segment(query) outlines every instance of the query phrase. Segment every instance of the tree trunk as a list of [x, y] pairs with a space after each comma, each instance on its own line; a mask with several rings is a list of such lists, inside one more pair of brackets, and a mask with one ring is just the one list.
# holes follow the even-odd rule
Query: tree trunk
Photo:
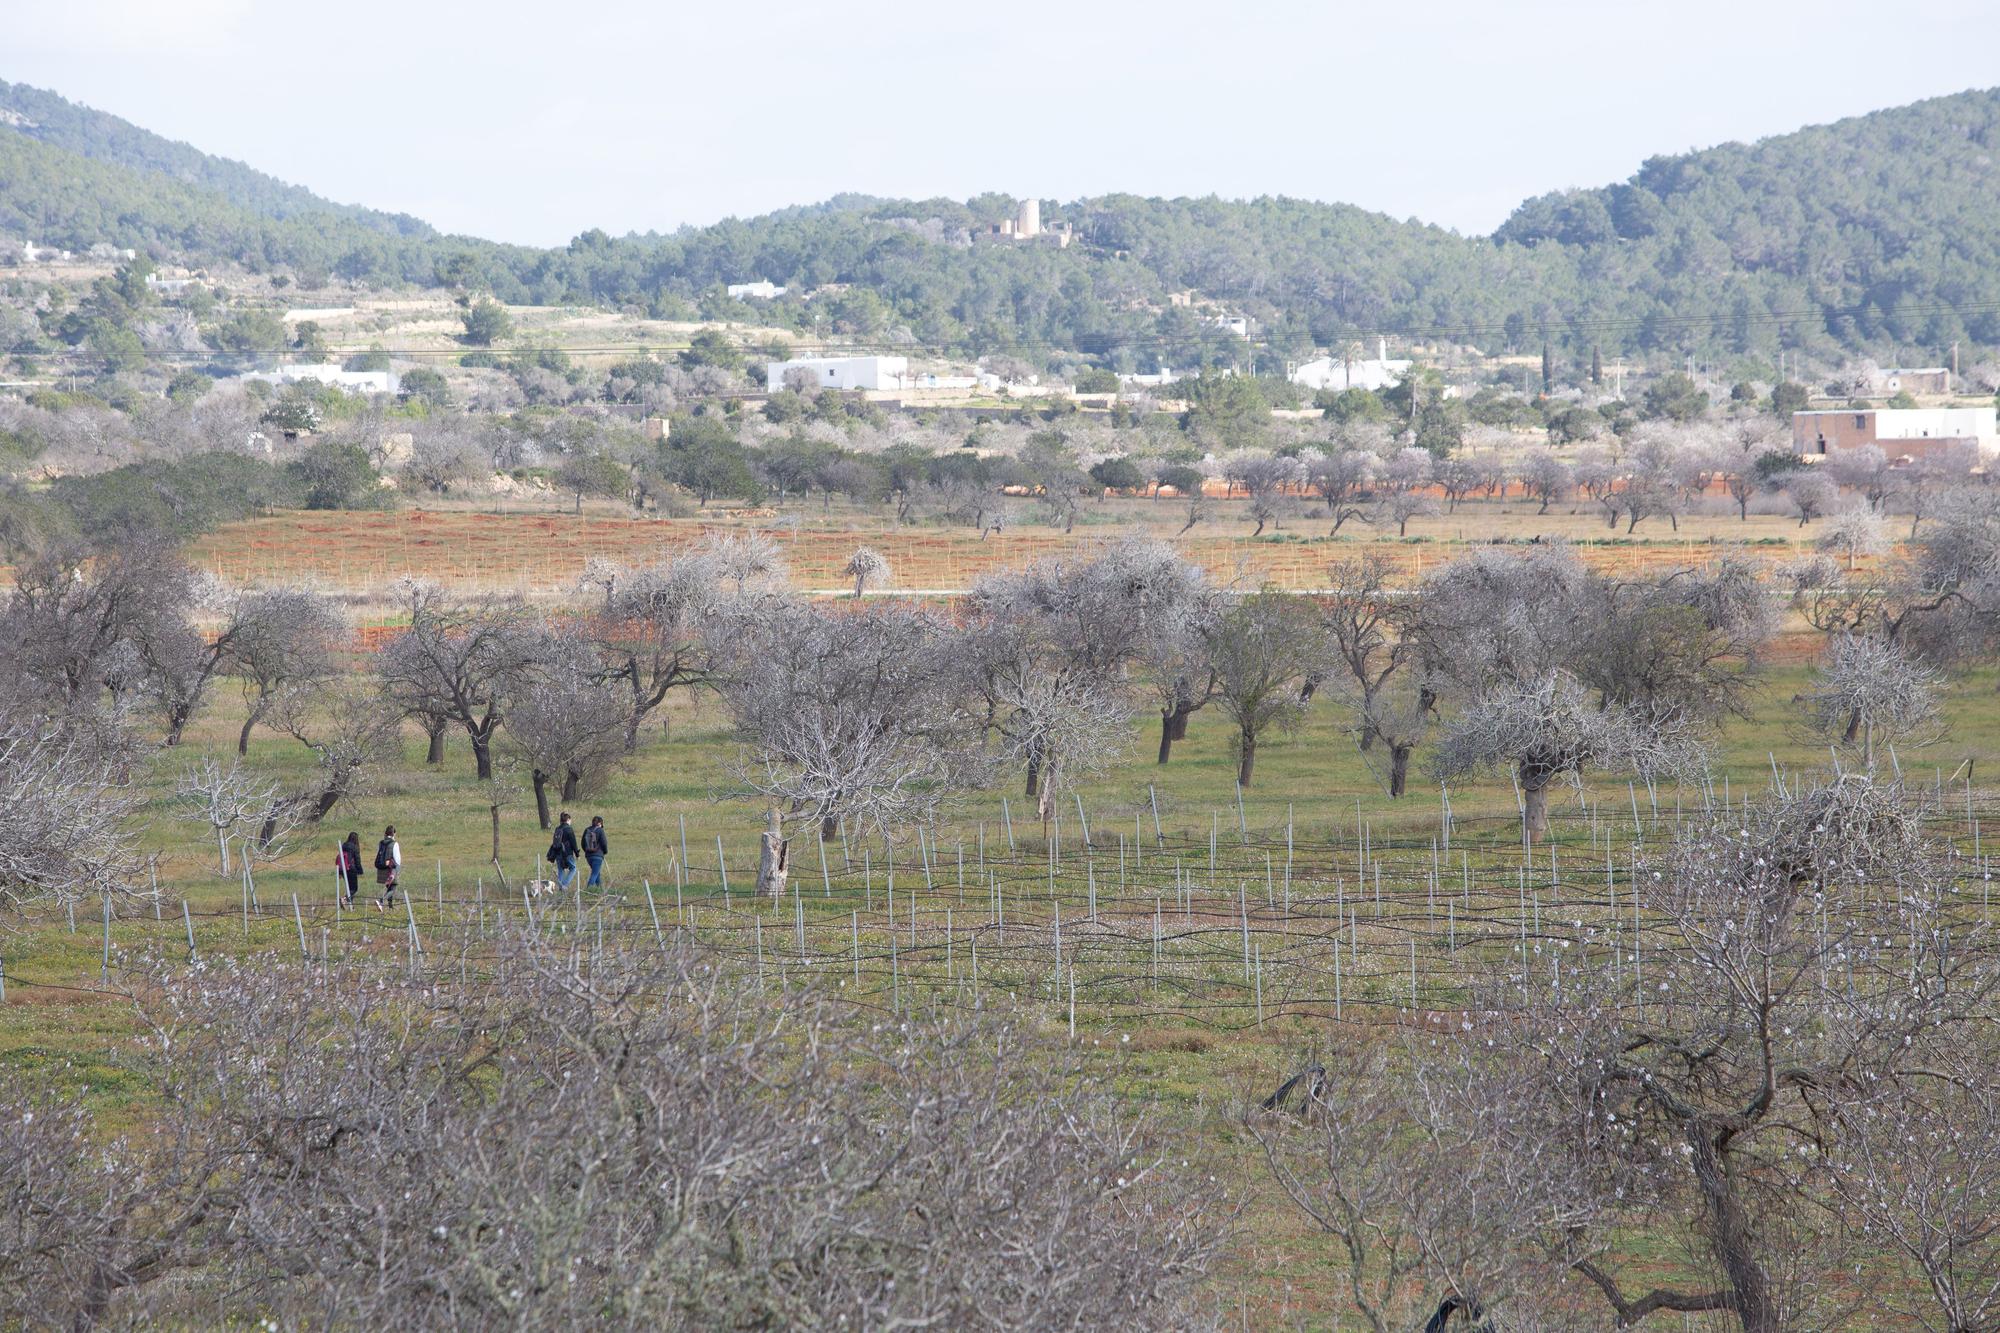
[[226, 877], [230, 872], [230, 861], [228, 849], [228, 838], [226, 829], [216, 828], [219, 858], [219, 874]]
[[1038, 793], [1040, 781], [1041, 763], [1039, 756], [1031, 756], [1027, 764], [1024, 794], [1029, 797], [1035, 797]]
[[539, 768], [532, 770], [532, 783], [539, 824], [544, 831], [551, 828], [550, 804], [547, 793], [547, 775]]
[[1525, 823], [1529, 839], [1534, 842], [1543, 839], [1548, 832], [1548, 787], [1553, 775], [1549, 771], [1523, 763], [1519, 769], [1519, 778], [1522, 790]]
[[263, 716], [265, 709], [264, 703], [260, 700], [258, 704], [252, 707], [239, 733], [238, 744], [238, 755], [247, 755], [248, 743], [253, 730]]
[[1165, 765], [1169, 762], [1173, 738], [1173, 720], [1174, 710], [1168, 709], [1161, 712], [1161, 727], [1157, 761], [1158, 765]]
[[1862, 712], [1857, 708], [1850, 711], [1850, 717], [1843, 736], [1843, 744], [1853, 745], [1860, 733], [1862, 721]]
[[830, 843], [838, 836], [839, 828], [839, 817], [835, 815], [826, 815], [820, 822], [819, 838], [822, 843]]
[[1400, 799], [1406, 795], [1409, 760], [1413, 746], [1403, 743], [1390, 745], [1390, 794], [1393, 799]]
[[780, 815], [775, 808], [769, 812], [767, 830], [761, 835], [759, 864], [755, 886], [756, 893], [778, 899], [782, 897], [788, 878], [789, 839], [783, 836]]
[[1256, 738], [1254, 732], [1244, 728], [1240, 737], [1240, 760], [1237, 781], [1244, 787], [1251, 785], [1256, 752]]
[[476, 775], [482, 781], [490, 781], [493, 776], [493, 770], [490, 739], [474, 735], [472, 744], [476, 765]]
[[434, 766], [442, 764], [445, 757], [446, 723], [441, 721], [434, 723], [426, 724], [427, 743], [426, 764]]
[[561, 788], [561, 799], [566, 803], [577, 801], [581, 774], [573, 769], [569, 769], [565, 772]]
[[1693, 1171], [1706, 1209], [1708, 1239], [1735, 1295], [1735, 1308], [1744, 1333], [1778, 1333], [1782, 1321], [1768, 1275], [1756, 1254], [1754, 1228], [1717, 1149], [1700, 1124], [1689, 1124], [1684, 1132], [1690, 1148]]

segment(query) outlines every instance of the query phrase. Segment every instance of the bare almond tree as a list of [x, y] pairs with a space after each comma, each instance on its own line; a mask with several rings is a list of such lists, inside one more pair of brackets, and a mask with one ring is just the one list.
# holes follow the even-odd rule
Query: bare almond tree
[[1331, 535], [1337, 535], [1345, 522], [1365, 516], [1366, 508], [1364, 500], [1379, 463], [1378, 453], [1346, 441], [1335, 440], [1327, 450], [1307, 449], [1300, 453], [1301, 485], [1324, 500], [1332, 523]]
[[46, 902], [67, 905], [133, 892], [137, 866], [129, 820], [141, 801], [128, 777], [135, 757], [132, 739], [120, 719], [97, 708], [56, 709], [27, 682], [16, 681], [0, 687], [0, 899], [19, 908]]
[[248, 591], [237, 598], [223, 660], [228, 670], [240, 679], [248, 708], [237, 742], [238, 755], [246, 755], [252, 730], [267, 718], [285, 693], [320, 689], [335, 670], [334, 654], [347, 638], [347, 623], [329, 598], [305, 588], [280, 587]]
[[268, 822], [274, 820], [291, 801], [276, 780], [262, 777], [232, 759], [226, 767], [210, 756], [202, 756], [183, 768], [175, 782], [175, 798], [183, 818], [206, 825], [216, 844], [219, 875], [231, 874], [231, 845], [260, 836]]
[[272, 725], [304, 746], [318, 762], [314, 781], [296, 797], [306, 824], [318, 824], [338, 806], [363, 793], [400, 754], [402, 712], [379, 696], [365, 678], [336, 684], [321, 690], [287, 692], [270, 718]]
[[783, 856], [784, 828], [809, 827], [822, 839], [834, 838], [843, 819], [860, 831], [891, 837], [899, 830], [932, 822], [941, 803], [976, 777], [974, 721], [956, 696], [952, 649], [942, 625], [927, 613], [899, 608], [873, 613], [840, 612], [796, 603], [773, 602], [733, 633], [730, 669], [721, 689], [745, 749], [737, 771], [744, 786], [770, 803], [781, 839], [774, 853]]
[[100, 547], [63, 542], [19, 562], [0, 623], [0, 647], [9, 672], [70, 703], [90, 705], [106, 692], [134, 699], [146, 686], [146, 666], [141, 643], [173, 641], [184, 649], [194, 577], [167, 541], [141, 536]]
[[1812, 687], [1800, 698], [1813, 734], [1859, 748], [1865, 769], [1874, 770], [1877, 743], [1922, 747], [1938, 742], [1946, 734], [1941, 708], [1943, 680], [1933, 669], [1913, 659], [1896, 644], [1880, 637], [1843, 633], [1832, 639]]
[[1190, 564], [1184, 585], [1173, 595], [1157, 598], [1146, 620], [1138, 660], [1144, 678], [1151, 688], [1161, 722], [1157, 763], [1167, 764], [1175, 742], [1185, 739], [1190, 718], [1214, 699], [1217, 685], [1215, 669], [1209, 654], [1214, 622], [1223, 607], [1224, 591], [1208, 582], [1204, 573]]
[[1793, 506], [1802, 528], [1828, 511], [1839, 497], [1839, 487], [1832, 478], [1815, 469], [1807, 468], [1788, 474], [1782, 485], [1783, 493]]
[[627, 757], [626, 730], [630, 715], [628, 701], [615, 682], [605, 679], [594, 646], [570, 633], [523, 630], [517, 648], [520, 664], [508, 675], [503, 703], [507, 734], [519, 748], [529, 770], [539, 826], [551, 827], [549, 789], [553, 783], [566, 803], [600, 789], [609, 774]]
[[623, 569], [611, 576], [605, 609], [585, 619], [582, 629], [599, 653], [604, 677], [623, 683], [629, 705], [623, 731], [626, 751], [636, 751], [640, 729], [677, 691], [693, 692], [712, 682], [715, 674], [714, 632], [719, 625], [721, 564], [705, 551], [683, 551], [661, 563], [641, 569]]
[[1885, 1282], [1877, 1289], [1881, 1302], [1900, 1323], [1941, 1333], [1967, 1333], [2000, 1325], [2000, 1232], [1992, 1202], [2000, 1187], [2000, 1105], [1980, 1045], [1953, 1034], [1928, 1034], [1923, 1038], [1924, 1066], [1905, 1077], [1852, 1086], [1849, 1095], [1834, 1102], [1835, 1124], [1827, 1150], [1826, 1181], [1853, 1225], [1890, 1248], [1922, 1279], [1919, 1283]]
[[1054, 806], [1043, 778], [1054, 773], [1064, 781], [1100, 765], [1123, 746], [1121, 734], [1133, 704], [1130, 669], [1142, 660], [1152, 625], [1173, 623], [1206, 588], [1201, 572], [1161, 542], [1125, 541], [1078, 559], [1052, 559], [981, 578], [974, 586], [960, 676], [969, 692], [984, 700], [987, 719], [1004, 752], [1027, 769], [1027, 794], [1040, 797], [1045, 819]]
[[1331, 566], [1328, 574], [1329, 594], [1318, 600], [1326, 646], [1340, 676], [1350, 682], [1358, 719], [1356, 734], [1361, 751], [1371, 751], [1381, 734], [1371, 723], [1377, 699], [1400, 672], [1413, 675], [1417, 644], [1403, 633], [1401, 603], [1388, 585], [1388, 568], [1373, 556]]
[[1557, 670], [1536, 681], [1495, 683], [1446, 721], [1431, 760], [1433, 772], [1443, 782], [1497, 768], [1511, 769], [1519, 785], [1526, 835], [1538, 839], [1547, 833], [1549, 789], [1559, 780], [1578, 781], [1586, 769], [1634, 772], [1649, 778], [1687, 774], [1697, 768], [1701, 754], [1688, 728], [1594, 700], [1573, 675]]
[[752, 531], [725, 535], [711, 534], [696, 546], [696, 551], [712, 563], [717, 575], [733, 584], [736, 595], [741, 596], [752, 586], [762, 588], [782, 584], [788, 576], [789, 568], [781, 547], [764, 533]]
[[1250, 513], [1257, 523], [1252, 535], [1261, 535], [1267, 526], [1282, 515], [1286, 495], [1302, 480], [1302, 470], [1296, 460], [1259, 448], [1246, 448], [1232, 451], [1219, 460], [1217, 474], [1233, 485], [1242, 487], [1248, 497]]
[[854, 598], [859, 599], [869, 587], [886, 587], [890, 580], [891, 572], [888, 560], [872, 547], [864, 545], [857, 547], [849, 556], [841, 571], [854, 580]]
[[[1352, 1233], [1370, 1250], [1356, 1267], [1356, 1304], [1382, 1309], [1381, 1272], [1400, 1261], [1507, 1327], [1592, 1327], [1590, 1308], [1624, 1328], [1663, 1314], [1713, 1312], [1751, 1333], [1864, 1324], [1871, 1313], [1906, 1327], [1927, 1293], [1931, 1328], [1977, 1328], [1958, 1316], [1990, 1305], [1994, 1269], [1990, 1202], [1962, 1188], [1990, 1176], [1994, 1138], [1975, 1101], [1949, 1127], [1936, 1113], [1986, 1080], [1953, 1078], [2000, 981], [1991, 934], [1964, 921], [1950, 853], [1923, 833], [1924, 812], [1896, 786], [1851, 773], [1822, 783], [1794, 777], [1763, 803], [1694, 823], [1629, 883], [1646, 938], [1583, 921], [1562, 927], [1569, 950], [1520, 945], [1493, 959], [1460, 1013], [1433, 1016], [1388, 1066], [1391, 1082], [1342, 1087], [1337, 1070], [1317, 1113], [1252, 1121], [1289, 1195], [1338, 1240]], [[1885, 1243], [1907, 1260], [1916, 1282], [1841, 1280], [1864, 1259], [1879, 1263]], [[1658, 1250], [1636, 1251], [1631, 1236], [1678, 1236], [1666, 1273]]]
[[504, 696], [514, 675], [524, 663], [518, 610], [490, 600], [471, 605], [454, 601], [435, 585], [412, 581], [402, 587], [409, 625], [378, 654], [375, 668], [387, 695], [414, 717], [442, 717], [462, 728], [470, 739], [478, 776], [484, 781], [492, 776], [492, 746], [502, 721]]
[[1279, 590], [1266, 589], [1230, 604], [1210, 623], [1207, 655], [1215, 677], [1216, 704], [1236, 726], [1237, 782], [1243, 786], [1251, 785], [1259, 741], [1298, 725], [1308, 705], [1301, 687], [1323, 657], [1323, 641], [1314, 608], [1305, 599]]
[[606, 952], [581, 985], [568, 955], [527, 934], [493, 940], [494, 976], [467, 988], [451, 968], [216, 966], [147, 969], [137, 987], [144, 1075], [155, 1095], [145, 1136], [115, 1137], [81, 1109], [0, 1082], [0, 1186], [15, 1205], [0, 1258], [0, 1317], [37, 1326], [184, 1325], [212, 1322], [218, 1299], [285, 1326], [678, 1328], [798, 1325], [1148, 1328], [1201, 1321], [1203, 1280], [1222, 1238], [1217, 1194], [1078, 1062], [1048, 1058], [1023, 1034], [979, 1017], [917, 1018], [870, 1030], [821, 996], [767, 993], [695, 956]]
[[1849, 572], [1854, 570], [1857, 557], [1882, 554], [1889, 549], [1885, 523], [1874, 511], [1864, 508], [1850, 508], [1833, 513], [1823, 525], [1814, 542], [1815, 550], [1841, 555]]
[[1575, 483], [1573, 469], [1547, 448], [1528, 450], [1521, 460], [1520, 480], [1527, 495], [1539, 502], [1537, 515], [1546, 515], [1552, 503], [1560, 502], [1572, 490]]

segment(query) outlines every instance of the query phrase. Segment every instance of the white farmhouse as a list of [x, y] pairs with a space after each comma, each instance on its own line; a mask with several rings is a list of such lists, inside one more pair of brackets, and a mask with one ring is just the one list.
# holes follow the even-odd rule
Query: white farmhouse
[[746, 299], [773, 300], [784, 294], [787, 289], [782, 286], [776, 285], [767, 280], [758, 280], [753, 282], [729, 284], [725, 287], [727, 296], [733, 299]]
[[1352, 388], [1379, 391], [1398, 383], [1409, 370], [1413, 362], [1406, 359], [1390, 360], [1386, 354], [1386, 339], [1378, 339], [1377, 357], [1370, 359], [1350, 359], [1334, 356], [1320, 357], [1300, 365], [1291, 374], [1292, 381], [1311, 391], [1330, 389], [1337, 392]]
[[353, 393], [395, 393], [399, 387], [399, 377], [392, 371], [347, 371], [337, 363], [285, 364], [272, 371], [245, 373], [235, 378], [243, 382], [258, 380], [281, 386], [304, 382], [311, 382], [338, 387]]
[[858, 356], [835, 358], [806, 358], [767, 363], [767, 388], [774, 392], [787, 388], [794, 377], [805, 377], [817, 389], [850, 390], [901, 390], [912, 384], [907, 358], [900, 356]]

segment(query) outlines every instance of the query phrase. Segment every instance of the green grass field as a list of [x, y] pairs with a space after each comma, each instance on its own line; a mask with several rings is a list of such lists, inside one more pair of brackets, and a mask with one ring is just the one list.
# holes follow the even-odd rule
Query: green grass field
[[[1436, 784], [1393, 803], [1324, 697], [1295, 734], [1260, 745], [1258, 773], [1239, 810], [1225, 720], [1199, 713], [1168, 766], [1153, 764], [1157, 721], [1140, 717], [1123, 760], [1066, 801], [1053, 855], [1015, 788], [978, 793], [943, 826], [897, 847], [796, 847], [792, 897], [778, 904], [748, 900], [762, 810], [732, 792], [733, 741], [710, 703], [683, 701], [602, 794], [576, 804], [580, 824], [602, 813], [613, 837], [608, 890], [534, 901], [538, 926], [581, 950], [647, 946], [655, 933], [688, 932], [755, 979], [831, 985], [865, 1014], [939, 1003], [1002, 1008], [1114, 1065], [1121, 1092], [1210, 1163], [1245, 1209], [1234, 1260], [1220, 1279], [1248, 1309], [1313, 1324], [1323, 1245], [1271, 1189], [1236, 1114], [1312, 1053], [1334, 1057], [1460, 999], [1462, 966], [1507, 948], [1603, 962], [1633, 842], [1655, 845], [1705, 798], [1697, 789], [1647, 791], [1602, 774], [1559, 810], [1553, 849], [1537, 848], [1529, 907], [1511, 788], [1504, 775], [1452, 794], [1452, 845], [1444, 851]], [[204, 827], [179, 818], [167, 794], [177, 768], [202, 750], [227, 757], [240, 716], [238, 699], [224, 691], [180, 748], [156, 756], [142, 842], [157, 857], [160, 903], [122, 903], [110, 930], [110, 975], [102, 977], [104, 924], [92, 907], [20, 921], [0, 942], [9, 987], [0, 1014], [0, 1061], [82, 1094], [113, 1126], [143, 1121], [147, 1090], [131, 1073], [127, 964], [148, 950], [181, 957], [190, 920], [201, 956], [262, 955], [291, 966], [301, 952], [406, 957], [412, 931], [428, 957], [476, 971], [497, 922], [524, 919], [520, 888], [547, 842], [525, 790], [503, 811], [504, 890], [488, 861], [488, 797], [461, 742], [438, 770], [424, 768], [419, 737], [370, 793], [255, 874], [256, 906], [246, 912], [242, 879], [219, 876]], [[1794, 732], [1792, 700], [1807, 674], [1793, 666], [1771, 672], [1716, 754], [1711, 801], [1765, 788], [1772, 770], [1824, 766], [1828, 752]], [[1965, 760], [1978, 786], [2000, 752], [1992, 673], [1956, 682], [1945, 743], [1900, 759], [1911, 782], [1929, 786], [1958, 771], [1943, 801], [1951, 819], [1963, 820]], [[333, 843], [352, 827], [366, 846], [392, 820], [405, 848], [407, 908], [336, 912]], [[300, 745], [259, 732], [250, 759], [263, 772], [303, 782], [310, 758]], [[1616, 865], [1609, 904], [1601, 887], [1607, 853]], [[1079, 799], [1094, 845], [1085, 850], [1075, 813]]]

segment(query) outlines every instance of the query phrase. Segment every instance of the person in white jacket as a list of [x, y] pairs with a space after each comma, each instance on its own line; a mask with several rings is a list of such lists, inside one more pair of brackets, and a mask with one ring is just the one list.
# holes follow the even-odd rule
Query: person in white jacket
[[385, 889], [383, 897], [377, 900], [378, 910], [384, 910], [393, 905], [394, 896], [398, 883], [402, 859], [395, 827], [390, 825], [385, 828], [383, 836], [378, 844], [374, 862], [377, 884]]

